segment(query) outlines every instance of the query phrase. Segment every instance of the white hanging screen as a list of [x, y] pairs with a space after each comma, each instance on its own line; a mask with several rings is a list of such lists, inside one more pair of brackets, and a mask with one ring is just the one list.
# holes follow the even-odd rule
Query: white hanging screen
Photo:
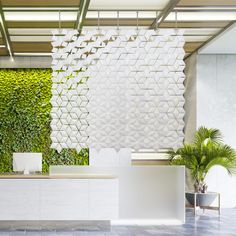
[[52, 67], [53, 71], [52, 106], [51, 138], [53, 147], [59, 151], [63, 148], [76, 148], [78, 152], [82, 147], [87, 147], [99, 149], [104, 148], [114, 148], [118, 150], [122, 148], [131, 148], [137, 151], [144, 149], [158, 150], [164, 148], [176, 148], [182, 144], [184, 137], [183, 131], [184, 127], [184, 81], [185, 77], [183, 72], [185, 65], [183, 59], [185, 53], [183, 49], [184, 43], [183, 32], [178, 30], [170, 30], [162, 29], [158, 31], [150, 30], [122, 30], [118, 32], [114, 30], [88, 30], [78, 37], [78, 31], [53, 32], [53, 56]]

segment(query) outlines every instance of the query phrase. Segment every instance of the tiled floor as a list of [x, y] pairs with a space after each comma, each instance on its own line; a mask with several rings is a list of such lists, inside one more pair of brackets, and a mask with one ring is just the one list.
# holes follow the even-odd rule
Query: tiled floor
[[211, 211], [207, 211], [204, 215], [200, 210], [195, 219], [192, 212], [188, 211], [186, 214], [186, 224], [177, 226], [163, 226], [165, 225], [157, 226], [120, 226], [102, 227], [96, 226], [82, 229], [78, 229], [72, 228], [69, 230], [54, 230], [46, 231], [44, 230], [40, 231], [18, 230], [16, 229], [9, 231], [4, 230], [0, 231], [0, 236], [141, 236], [145, 235], [150, 236], [150, 235], [171, 236], [169, 235], [182, 236], [188, 235], [193, 236], [236, 236], [236, 209], [223, 209], [220, 217], [219, 218], [217, 212]]

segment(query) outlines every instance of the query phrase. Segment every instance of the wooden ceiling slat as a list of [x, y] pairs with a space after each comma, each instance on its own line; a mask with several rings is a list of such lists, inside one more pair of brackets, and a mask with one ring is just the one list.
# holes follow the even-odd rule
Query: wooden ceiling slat
[[80, 4], [80, 0], [59, 0], [61, 1], [55, 0], [1, 0], [3, 8], [4, 7], [34, 7], [38, 6], [43, 7], [61, 7], [63, 6], [68, 7], [72, 6], [77, 6]]
[[180, 6], [236, 6], [236, 1], [234, 0], [181, 0], [179, 4], [177, 5]]
[[186, 42], [184, 46], [184, 49], [186, 53], [190, 53], [194, 51], [204, 43], [205, 42]]
[[[178, 28], [221, 28], [226, 27], [229, 23], [229, 21], [213, 21], [195, 22], [191, 22], [187, 21], [189, 22], [178, 22], [177, 25]], [[172, 22], [168, 21], [170, 22], [165, 22], [161, 23], [159, 27], [164, 28], [174, 28], [176, 27], [176, 23], [174, 22]]]
[[14, 52], [46, 52], [51, 52], [52, 50], [52, 46], [50, 42], [39, 42], [41, 43], [35, 42], [13, 42], [12, 45]]
[[6, 48], [0, 48], [0, 56], [7, 56], [8, 54], [8, 52]]
[[[52, 48], [52, 46], [50, 42], [39, 42], [41, 43], [33, 42], [27, 42], [29, 43], [21, 42], [13, 42], [12, 45], [15, 53], [16, 52], [51, 52]], [[184, 48], [187, 54], [192, 52], [204, 43], [205, 42], [187, 42], [186, 44], [185, 42]]]
[[[6, 24], [8, 28], [57, 28], [59, 27], [59, 23], [57, 22], [41, 22], [19, 21], [7, 21]], [[61, 28], [73, 28], [75, 23], [74, 21], [68, 21], [64, 22], [61, 22]]]

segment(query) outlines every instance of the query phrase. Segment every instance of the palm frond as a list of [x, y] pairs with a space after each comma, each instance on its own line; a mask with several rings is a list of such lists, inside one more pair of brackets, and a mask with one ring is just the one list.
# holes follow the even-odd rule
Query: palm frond
[[221, 132], [217, 129], [208, 128], [204, 127], [200, 127], [196, 133], [194, 141], [192, 144], [185, 144], [181, 147], [175, 151], [173, 150], [168, 152], [170, 159], [170, 164], [175, 165], [185, 165], [190, 171], [193, 178], [198, 181], [204, 181], [205, 176], [212, 167], [216, 165], [219, 165], [223, 167], [227, 170], [229, 174], [236, 174], [236, 151], [229, 146], [222, 143], [222, 137]]
[[236, 153], [234, 149], [227, 145], [223, 145], [219, 144], [218, 145], [214, 145], [211, 149], [209, 149], [206, 156], [207, 156], [207, 159], [205, 165], [206, 171], [208, 172], [210, 168], [216, 165], [219, 165], [225, 168], [228, 172], [230, 174], [236, 173]]
[[208, 141], [215, 143], [221, 143], [223, 138], [223, 137], [221, 133], [218, 129], [211, 128], [207, 128], [203, 126], [199, 128], [195, 134], [194, 143], [196, 146], [200, 146], [207, 143], [205, 142]]

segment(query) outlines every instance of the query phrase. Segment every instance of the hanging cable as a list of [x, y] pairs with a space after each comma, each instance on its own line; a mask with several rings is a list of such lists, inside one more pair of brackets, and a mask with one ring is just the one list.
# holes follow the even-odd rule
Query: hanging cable
[[138, 20], [139, 15], [139, 11], [136, 11], [137, 16], [136, 21], [136, 26], [137, 34], [138, 36], [138, 31], [139, 19]]
[[100, 29], [100, 11], [98, 11], [98, 17], [97, 28], [99, 32]]
[[61, 29], [61, 11], [59, 9], [59, 32]]
[[177, 14], [177, 10], [175, 10], [175, 31], [177, 35], [178, 27], [178, 19], [177, 16], [178, 18]]
[[119, 19], [120, 21], [119, 16], [119, 11], [117, 11], [117, 27], [118, 35], [119, 35], [120, 26], [119, 23]]

